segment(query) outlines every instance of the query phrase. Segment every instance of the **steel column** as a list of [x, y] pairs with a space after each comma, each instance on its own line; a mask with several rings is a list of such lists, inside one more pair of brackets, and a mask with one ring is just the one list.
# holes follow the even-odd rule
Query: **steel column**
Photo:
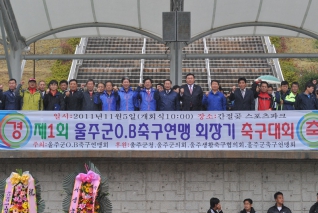
[[179, 42], [172, 42], [168, 45], [170, 46], [170, 53], [171, 57], [170, 64], [170, 79], [172, 82], [172, 84], [182, 85], [182, 49], [184, 45], [183, 43]]

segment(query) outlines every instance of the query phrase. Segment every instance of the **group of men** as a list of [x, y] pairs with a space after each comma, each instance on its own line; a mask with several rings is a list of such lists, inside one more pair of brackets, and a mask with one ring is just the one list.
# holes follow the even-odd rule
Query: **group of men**
[[[275, 205], [269, 208], [267, 212], [268, 213], [292, 213], [290, 209], [284, 205], [284, 200], [283, 193], [281, 192], [277, 192], [274, 194], [275, 204]], [[219, 199], [214, 197], [210, 199], [210, 207], [207, 213], [223, 213]], [[256, 213], [255, 209], [253, 207], [253, 203], [252, 199], [248, 198], [243, 201], [244, 207], [244, 209], [239, 213]], [[310, 208], [309, 213], [318, 213], [318, 192], [317, 194], [317, 202]]]
[[318, 88], [314, 82], [317, 80], [310, 81], [306, 83], [304, 91], [299, 93], [299, 86], [298, 82], [294, 82], [291, 84], [291, 88], [289, 88], [289, 83], [286, 81], [282, 81], [279, 89], [277, 92], [273, 92], [273, 87], [265, 81], [259, 81], [261, 80], [253, 82], [252, 89], [256, 102], [254, 107], [258, 110], [313, 110], [318, 109]]
[[34, 78], [29, 79], [27, 88], [23, 88], [25, 82], [21, 82], [18, 86], [15, 79], [9, 79], [8, 85], [10, 90], [3, 92], [3, 86], [0, 84], [0, 109], [7, 110], [57, 110], [80, 111], [134, 111], [138, 110], [143, 111], [199, 111], [203, 110], [212, 111], [221, 111], [228, 110], [228, 100], [232, 103], [231, 110], [309, 110], [318, 109], [318, 102], [314, 84], [311, 82], [306, 83], [306, 88], [304, 92], [298, 94], [299, 86], [297, 82], [293, 82], [290, 89], [287, 81], [281, 81], [281, 90], [274, 93], [273, 88], [265, 81], [255, 81], [251, 89], [247, 89], [246, 79], [242, 77], [238, 79], [238, 88], [233, 90], [227, 97], [221, 90], [219, 80], [211, 80], [211, 90], [204, 93], [201, 87], [195, 83], [195, 75], [189, 72], [186, 76], [186, 85], [172, 87], [172, 81], [168, 79], [164, 80], [163, 84], [159, 84], [153, 89], [153, 82], [151, 78], [145, 78], [143, 82], [134, 91], [130, 85], [130, 79], [127, 77], [122, 78], [121, 87], [114, 86], [110, 80], [105, 83], [98, 83], [96, 92], [94, 79], [88, 79], [85, 86], [83, 83], [79, 89], [77, 79], [71, 79], [69, 82], [65, 80], [58, 82], [55, 79], [50, 81], [47, 89], [44, 81], [40, 81], [38, 84]]

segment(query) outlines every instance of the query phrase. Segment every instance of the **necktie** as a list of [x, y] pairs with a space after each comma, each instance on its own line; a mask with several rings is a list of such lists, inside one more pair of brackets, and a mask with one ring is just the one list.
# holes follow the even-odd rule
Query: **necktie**
[[241, 90], [242, 95], [243, 99], [245, 95], [245, 91], [243, 90]]
[[170, 91], [166, 90], [166, 94], [170, 93], [168, 92]]
[[191, 95], [192, 95], [193, 89], [192, 90], [192, 85], [188, 86], [190, 87], [189, 90]]
[[147, 90], [148, 96], [150, 94], [150, 90]]

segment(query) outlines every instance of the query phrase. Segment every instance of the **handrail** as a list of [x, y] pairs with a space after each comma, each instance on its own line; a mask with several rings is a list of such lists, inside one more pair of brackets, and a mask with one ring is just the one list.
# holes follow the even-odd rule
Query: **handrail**
[[[144, 65], [145, 59], [141, 59], [140, 64], [140, 77], [139, 82], [141, 85], [143, 81], [143, 77]], [[146, 53], [146, 39], [145, 37], [143, 41], [142, 54], [144, 54]]]
[[[68, 78], [68, 81], [72, 79], [76, 78], [78, 71], [79, 66], [81, 66], [83, 62], [83, 59], [74, 59], [72, 62], [72, 63]], [[84, 37], [82, 37], [80, 42], [79, 45], [76, 46], [76, 49], [74, 54], [84, 54], [85, 52], [88, 40], [88, 38]]]
[[[207, 57], [205, 60], [205, 62], [207, 73], [208, 81], [207, 79], [208, 88], [210, 88], [211, 77], [210, 68], [210, 61]], [[208, 48], [206, 44], [206, 39], [204, 36], [203, 40], [204, 46], [204, 53], [207, 54], [209, 53]]]
[[[284, 79], [284, 78], [281, 68], [278, 58], [272, 58], [276, 74], [280, 81], [283, 81]], [[276, 51], [275, 47], [271, 42], [269, 38], [269, 36], [265, 36], [264, 39], [267, 49], [268, 53], [276, 53]]]

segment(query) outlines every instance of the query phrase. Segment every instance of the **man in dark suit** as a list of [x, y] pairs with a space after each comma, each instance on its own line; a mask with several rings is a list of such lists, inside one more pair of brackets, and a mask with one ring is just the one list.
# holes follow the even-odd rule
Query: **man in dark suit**
[[187, 84], [181, 86], [180, 89], [180, 95], [182, 103], [182, 110], [185, 111], [198, 111], [202, 110], [202, 101], [203, 93], [202, 88], [198, 85], [194, 84], [195, 80], [195, 78], [194, 74], [190, 73], [189, 72], [186, 76], [186, 82]]
[[254, 94], [252, 90], [246, 88], [246, 78], [242, 77], [238, 79], [238, 84], [239, 88], [238, 88], [233, 92], [235, 93], [231, 93], [230, 98], [231, 101], [235, 101], [234, 102], [233, 110], [255, 110], [255, 103]]
[[179, 111], [180, 109], [180, 103], [179, 94], [173, 91], [171, 87], [172, 87], [172, 82], [170, 79], [166, 79], [164, 82], [164, 90], [159, 93], [160, 94], [156, 93], [154, 98], [157, 102], [158, 107], [159, 111]]

